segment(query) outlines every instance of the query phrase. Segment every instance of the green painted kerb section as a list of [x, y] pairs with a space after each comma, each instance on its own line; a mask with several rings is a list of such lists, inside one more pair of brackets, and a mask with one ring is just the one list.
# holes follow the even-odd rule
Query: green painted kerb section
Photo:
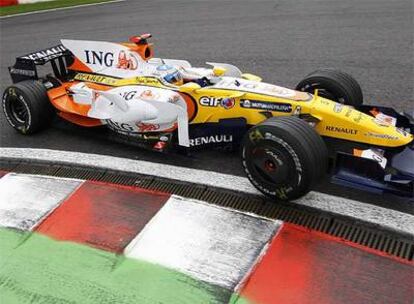
[[254, 304], [254, 302], [250, 301], [246, 298], [242, 297], [242, 296], [235, 293], [234, 293], [229, 301], [229, 304]]
[[89, 303], [141, 303], [145, 304], [164, 303], [172, 304], [219, 303], [228, 302], [231, 295], [229, 291], [191, 278], [183, 274], [161, 266], [141, 261], [125, 258], [125, 257], [79, 244], [57, 241], [36, 233], [30, 234], [8, 229], [0, 228], [0, 303], [16, 304], [35, 303], [80, 303], [84, 304]]
[[112, 0], [55, 0], [53, 1], [41, 2], [26, 4], [14, 5], [12, 6], [0, 7], [0, 16], [11, 15], [31, 12], [36, 11], [51, 9], [81, 5], [97, 3], [110, 1]]

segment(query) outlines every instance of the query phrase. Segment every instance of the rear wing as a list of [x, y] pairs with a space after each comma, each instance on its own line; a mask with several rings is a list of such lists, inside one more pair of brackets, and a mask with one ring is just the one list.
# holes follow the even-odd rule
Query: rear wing
[[23, 56], [17, 57], [14, 65], [8, 68], [10, 75], [12, 79], [13, 83], [15, 83], [26, 80], [37, 80], [38, 76], [37, 65], [44, 65], [49, 62], [50, 62], [54, 73], [57, 78], [61, 78], [69, 74], [67, 68], [73, 61], [73, 55], [62, 44], [43, 50], [31, 53]]

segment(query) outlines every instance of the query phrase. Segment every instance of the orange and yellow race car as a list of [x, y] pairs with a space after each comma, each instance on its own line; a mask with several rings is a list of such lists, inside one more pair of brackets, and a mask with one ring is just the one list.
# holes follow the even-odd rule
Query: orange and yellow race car
[[[150, 34], [131, 37], [129, 43], [117, 43], [97, 41], [62, 40], [60, 45], [19, 57], [9, 71], [14, 84], [5, 89], [2, 101], [3, 110], [10, 125], [22, 134], [31, 134], [48, 126], [56, 114], [63, 119], [84, 127], [106, 126], [120, 138], [158, 151], [183, 150], [214, 146], [241, 147], [242, 166], [254, 186], [267, 195], [282, 200], [295, 199], [305, 194], [328, 172], [334, 182], [378, 192], [389, 192], [405, 196], [413, 196], [414, 161], [413, 140], [413, 117], [403, 115], [390, 108], [364, 105], [360, 86], [350, 75], [333, 69], [320, 69], [306, 76], [294, 90], [262, 82], [260, 77], [240, 71], [238, 67], [225, 63], [208, 62], [209, 67], [194, 67], [186, 60], [153, 58], [153, 45], [148, 42]], [[38, 66], [50, 63], [54, 73], [40, 76]]]

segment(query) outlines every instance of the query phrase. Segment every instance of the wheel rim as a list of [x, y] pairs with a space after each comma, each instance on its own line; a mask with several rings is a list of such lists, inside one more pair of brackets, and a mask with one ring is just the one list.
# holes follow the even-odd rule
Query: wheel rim
[[29, 114], [28, 111], [26, 104], [20, 100], [17, 96], [9, 96], [10, 100], [9, 102], [10, 106], [10, 112], [13, 118], [14, 119], [18, 122], [22, 124], [24, 124], [27, 122]]
[[269, 183], [278, 185], [284, 182], [288, 179], [289, 175], [288, 161], [285, 156], [276, 149], [269, 147], [259, 147], [261, 148], [256, 148], [252, 151], [253, 159], [253, 167], [259, 177]]
[[266, 160], [264, 164], [264, 167], [265, 171], [269, 172], [273, 172], [277, 170], [277, 166], [274, 161], [270, 160]]

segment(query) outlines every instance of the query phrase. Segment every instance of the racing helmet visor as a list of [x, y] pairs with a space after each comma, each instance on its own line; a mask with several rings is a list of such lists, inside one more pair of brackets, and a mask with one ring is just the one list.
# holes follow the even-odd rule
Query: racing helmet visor
[[170, 83], [174, 84], [178, 84], [178, 85], [183, 83], [183, 78], [180, 72], [179, 71], [175, 71], [175, 72], [169, 74], [164, 77], [165, 80]]

